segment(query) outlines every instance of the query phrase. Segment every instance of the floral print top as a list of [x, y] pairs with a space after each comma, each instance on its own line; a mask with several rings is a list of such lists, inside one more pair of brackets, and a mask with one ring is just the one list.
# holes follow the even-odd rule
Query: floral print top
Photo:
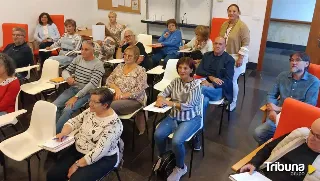
[[107, 87], [111, 84], [115, 84], [120, 89], [122, 93], [126, 93], [128, 92], [132, 95], [130, 99], [136, 100], [142, 104], [144, 104], [145, 89], [148, 87], [147, 80], [147, 75], [144, 67], [138, 66], [126, 75], [125, 75], [123, 71], [125, 64], [119, 64], [113, 71], [107, 79]]
[[125, 26], [118, 23], [114, 26], [111, 26], [110, 22], [107, 26], [107, 28], [114, 37], [115, 37], [117, 44], [120, 44], [121, 38], [121, 34], [122, 32], [125, 28]]

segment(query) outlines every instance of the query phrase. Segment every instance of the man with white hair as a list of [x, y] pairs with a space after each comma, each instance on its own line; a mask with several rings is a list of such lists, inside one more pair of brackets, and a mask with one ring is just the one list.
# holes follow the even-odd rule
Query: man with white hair
[[121, 54], [119, 51], [117, 54], [117, 59], [119, 59], [123, 58], [123, 55], [126, 48], [132, 45], [134, 45], [138, 47], [140, 51], [140, 56], [137, 62], [137, 64], [138, 64], [148, 70], [150, 69], [150, 64], [149, 60], [148, 55], [145, 50], [144, 45], [136, 40], [136, 37], [133, 31], [128, 29], [124, 31], [124, 39], [120, 42]]
[[[281, 180], [290, 181], [312, 181], [319, 180], [320, 176], [320, 117], [313, 122], [310, 128], [305, 127], [296, 129], [290, 133], [278, 138], [267, 144], [255, 155], [249, 163], [241, 168], [239, 172], [248, 172], [253, 173], [253, 171], [258, 170], [262, 171], [265, 176], [274, 181], [283, 181]], [[311, 164], [316, 170], [312, 173], [308, 173], [308, 168]], [[289, 172], [289, 167], [291, 168]]]

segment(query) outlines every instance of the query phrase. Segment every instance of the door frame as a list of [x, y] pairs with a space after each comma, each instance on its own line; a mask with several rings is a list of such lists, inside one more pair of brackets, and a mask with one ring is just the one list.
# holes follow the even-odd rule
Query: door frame
[[259, 71], [263, 70], [262, 69], [263, 63], [265, 51], [266, 49], [266, 45], [268, 36], [268, 32], [270, 23], [271, 13], [272, 8], [273, 0], [267, 0], [267, 3], [265, 15], [263, 28], [261, 41], [260, 46], [258, 62], [257, 69]]

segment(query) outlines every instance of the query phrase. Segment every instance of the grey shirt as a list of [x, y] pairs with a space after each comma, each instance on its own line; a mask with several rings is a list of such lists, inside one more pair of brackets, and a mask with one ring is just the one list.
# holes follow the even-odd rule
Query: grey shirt
[[62, 76], [65, 80], [73, 75], [76, 82], [74, 86], [75, 86], [80, 89], [81, 89], [76, 95], [77, 97], [81, 97], [85, 95], [91, 90], [98, 87], [100, 83], [105, 72], [102, 62], [96, 58], [92, 59], [94, 60], [88, 61], [84, 60], [82, 56], [78, 55], [72, 62], [62, 73]]
[[[276, 77], [276, 82], [272, 89], [271, 89], [267, 95], [267, 99], [268, 103], [272, 103], [281, 107], [285, 99], [289, 97], [314, 106], [317, 104], [318, 95], [319, 91], [319, 79], [306, 71], [303, 76], [300, 80], [296, 80], [292, 78], [292, 73], [287, 71], [279, 74], [277, 78]], [[278, 100], [279, 95], [280, 96], [280, 100]]]

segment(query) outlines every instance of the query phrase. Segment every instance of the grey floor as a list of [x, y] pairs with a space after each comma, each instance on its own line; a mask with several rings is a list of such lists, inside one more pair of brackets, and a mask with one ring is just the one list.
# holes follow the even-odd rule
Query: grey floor
[[[189, 180], [187, 175], [180, 180], [201, 181], [225, 181], [229, 180], [228, 175], [232, 173], [231, 166], [244, 156], [254, 149], [257, 145], [252, 137], [252, 134], [255, 127], [260, 124], [262, 113], [258, 110], [265, 100], [266, 93], [273, 84], [276, 76], [282, 71], [288, 69], [289, 65], [289, 51], [268, 48], [266, 51], [263, 68], [262, 72], [248, 70], [246, 75], [245, 96], [244, 91], [243, 77], [240, 78], [239, 83], [240, 90], [236, 110], [231, 113], [230, 123], [228, 123], [226, 113], [222, 128], [222, 132], [219, 137], [218, 132], [219, 120], [221, 112], [221, 108], [209, 107], [207, 119], [205, 122], [205, 157], [203, 158], [201, 152], [194, 153], [192, 176]], [[130, 122], [123, 122], [125, 128], [122, 136], [125, 143], [124, 164], [120, 174], [122, 181], [142, 181], [146, 180], [150, 173], [152, 167], [151, 156], [151, 134], [148, 136], [145, 134], [140, 136], [136, 135], [136, 145], [134, 153], [131, 150], [131, 142], [132, 128]], [[46, 170], [55, 162], [51, 159], [46, 159], [47, 152], [41, 152], [41, 163], [35, 156], [31, 160], [32, 181], [41, 181], [45, 180]], [[27, 162], [16, 162], [6, 157], [7, 167], [7, 181], [28, 180], [27, 171]], [[32, 110], [32, 106], [35, 102], [34, 98], [28, 96], [24, 96], [23, 100], [28, 111], [28, 113], [20, 118], [24, 128], [27, 128], [30, 120], [30, 114]], [[190, 154], [190, 149], [186, 144], [187, 150], [186, 163], [189, 164]], [[104, 179], [109, 181], [117, 179], [113, 173]], [[154, 116], [150, 116], [148, 121], [150, 130], [149, 133], [151, 132], [151, 127]], [[13, 131], [9, 128], [5, 130], [5, 134], [11, 134]], [[0, 167], [0, 180], [4, 175]]]

